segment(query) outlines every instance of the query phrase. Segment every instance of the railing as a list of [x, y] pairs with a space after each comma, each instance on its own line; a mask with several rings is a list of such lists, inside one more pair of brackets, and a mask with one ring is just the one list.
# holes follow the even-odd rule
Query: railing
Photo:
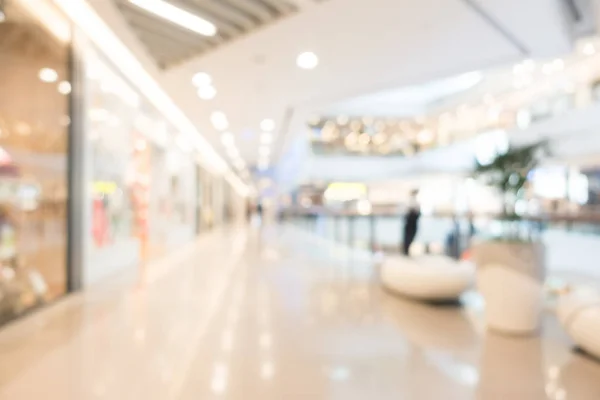
[[[527, 216], [517, 221], [509, 221], [495, 214], [459, 215], [448, 213], [438, 213], [422, 216], [419, 222], [419, 229], [414, 243], [423, 252], [444, 253], [457, 258], [467, 249], [474, 238], [502, 236], [509, 232], [514, 236], [536, 239], [541, 238], [548, 231], [598, 236], [600, 244], [600, 213], [579, 213], [550, 214], [537, 216]], [[312, 208], [308, 209], [289, 209], [282, 212], [281, 218], [312, 231], [321, 236], [327, 237], [336, 242], [342, 242], [354, 247], [360, 247], [376, 251], [394, 252], [400, 249], [403, 239], [404, 216], [400, 213], [380, 212], [363, 215], [352, 211], [334, 210], [323, 208]]]

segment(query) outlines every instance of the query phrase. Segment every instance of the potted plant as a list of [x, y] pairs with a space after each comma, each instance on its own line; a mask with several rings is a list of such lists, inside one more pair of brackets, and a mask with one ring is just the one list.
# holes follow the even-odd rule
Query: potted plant
[[492, 330], [510, 334], [530, 335], [536, 333], [539, 327], [543, 305], [543, 282], [545, 274], [544, 256], [545, 250], [543, 244], [529, 235], [523, 233], [523, 221], [516, 209], [517, 202], [524, 192], [530, 173], [538, 164], [546, 149], [545, 142], [519, 147], [510, 148], [505, 152], [497, 155], [490, 163], [484, 164], [477, 162], [473, 175], [488, 186], [495, 187], [503, 198], [504, 207], [499, 217], [502, 227], [502, 233], [477, 243], [473, 248], [473, 255], [477, 268], [477, 284], [486, 304], [485, 318], [487, 327]]

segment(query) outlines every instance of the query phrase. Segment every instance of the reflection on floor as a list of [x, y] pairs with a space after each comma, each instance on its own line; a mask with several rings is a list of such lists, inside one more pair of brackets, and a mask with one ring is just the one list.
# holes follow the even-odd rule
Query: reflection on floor
[[542, 338], [514, 339], [484, 333], [481, 327], [481, 310], [475, 301], [467, 300], [467, 308], [431, 307], [398, 299], [380, 290], [369, 255], [348, 251], [289, 228], [271, 227], [260, 233], [240, 229], [213, 233], [171, 257], [146, 268], [144, 277], [137, 283], [116, 282], [70, 298], [0, 332], [0, 400], [176, 399], [296, 400], [319, 399], [360, 400], [366, 399], [447, 400], [530, 400], [553, 399], [600, 400], [600, 364], [571, 352], [570, 343], [549, 314]]

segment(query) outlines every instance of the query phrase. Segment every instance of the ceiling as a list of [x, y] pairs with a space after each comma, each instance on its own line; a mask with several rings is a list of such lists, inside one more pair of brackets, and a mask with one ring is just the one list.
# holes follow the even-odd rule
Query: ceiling
[[[395, 93], [403, 97], [407, 113], [419, 110], [424, 103], [448, 96], [458, 90], [434, 83], [420, 94], [419, 85], [445, 78], [507, 65], [530, 57], [559, 55], [570, 50], [571, 38], [564, 28], [559, 5], [549, 5], [546, 0], [345, 0], [331, 0], [321, 3], [310, 0], [284, 0], [291, 5], [267, 22], [248, 28], [249, 35], [241, 33], [197, 51], [191, 48], [176, 55], [156, 56], [161, 51], [166, 52], [170, 42], [163, 42], [167, 32], [158, 31], [154, 54], [146, 40], [139, 40], [139, 29], [132, 26], [126, 10], [116, 14], [108, 11], [101, 0], [89, 0], [120, 37], [136, 36], [146, 50], [129, 40], [124, 41], [141, 60], [162, 60], [173, 67], [154, 74], [157, 80], [215, 149], [228, 158], [221, 141], [221, 133], [211, 125], [211, 114], [216, 111], [225, 113], [241, 155], [250, 166], [259, 158], [260, 122], [267, 117], [275, 121], [272, 161], [279, 164], [306, 161], [296, 153], [290, 158], [289, 151], [305, 133], [307, 120], [315, 114], [321, 115], [350, 99], [365, 97], [361, 104], [353, 103], [354, 113], [369, 114], [386, 104], [378, 104], [367, 96], [372, 93]], [[217, 93], [214, 99], [207, 101], [199, 99], [191, 82], [197, 72], [209, 73]], [[295, 62], [299, 53], [312, 50], [319, 58], [319, 67], [310, 71], [299, 69]], [[156, 20], [161, 30], [175, 30], [169, 22]], [[187, 4], [212, 4], [218, 0], [187, 0]], [[239, 3], [257, 3], [251, 0], [238, 0]], [[116, 0], [124, 10], [123, 0]], [[287, 164], [285, 171], [295, 170]], [[124, 16], [127, 23], [118, 20]], [[145, 65], [150, 70], [156, 66]]]
[[343, 100], [330, 106], [323, 108], [323, 115], [332, 116], [362, 117], [366, 116], [375, 117], [409, 117], [427, 113], [432, 107], [449, 98], [454, 97], [475, 87], [483, 81], [483, 73], [475, 71], [428, 82], [422, 84], [390, 89]]
[[202, 36], [196, 33], [169, 22], [135, 5], [128, 0], [114, 0], [128, 22], [157, 64], [162, 68], [167, 68], [203, 54], [227, 42], [260, 28], [277, 20], [297, 12], [298, 8], [294, 3], [287, 0], [175, 0], [170, 3], [174, 5], [209, 21], [217, 27], [217, 34], [212, 37]]

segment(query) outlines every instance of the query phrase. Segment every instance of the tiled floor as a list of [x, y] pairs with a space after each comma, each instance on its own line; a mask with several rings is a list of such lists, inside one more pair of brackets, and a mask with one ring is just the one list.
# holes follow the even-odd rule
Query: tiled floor
[[600, 364], [572, 353], [569, 342], [550, 315], [542, 338], [514, 339], [486, 334], [481, 327], [481, 312], [474, 301], [465, 309], [426, 306], [401, 300], [381, 291], [376, 281], [375, 269], [367, 255], [332, 246], [290, 228], [265, 228], [261, 234], [240, 229], [214, 233], [162, 262], [147, 267], [144, 277], [134, 284], [111, 283], [70, 298], [0, 331], [0, 400], [81, 400], [96, 399], [129, 400], [173, 399], [296, 400], [302, 399], [377, 400], [532, 400], [551, 399], [600, 400]]

